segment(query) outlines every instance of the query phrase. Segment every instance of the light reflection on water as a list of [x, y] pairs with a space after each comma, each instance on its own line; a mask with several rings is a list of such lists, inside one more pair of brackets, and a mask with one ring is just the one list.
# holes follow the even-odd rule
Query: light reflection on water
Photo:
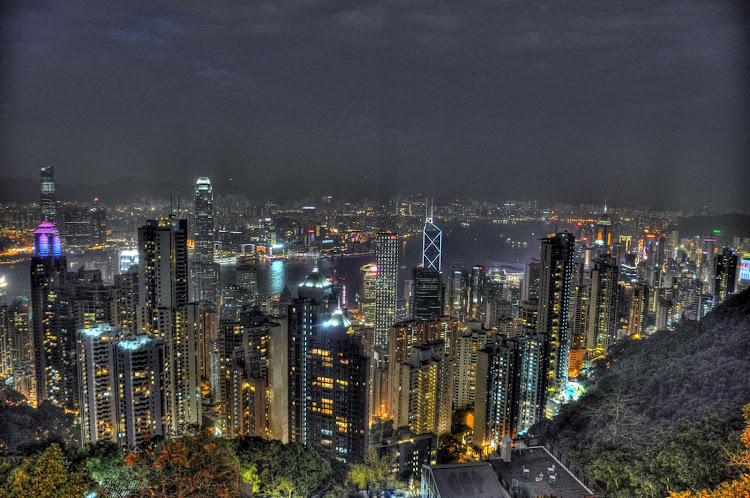
[[[452, 263], [461, 261], [468, 270], [475, 264], [482, 264], [486, 267], [500, 266], [512, 271], [522, 271], [524, 262], [539, 256], [540, 248], [539, 238], [554, 230], [553, 226], [540, 223], [529, 223], [514, 225], [496, 225], [473, 223], [468, 229], [455, 224], [446, 224], [443, 228], [443, 274], [449, 272]], [[296, 296], [296, 286], [312, 271], [315, 261], [288, 261], [261, 261], [258, 266], [258, 289], [261, 294], [271, 296], [281, 293], [288, 282], [292, 294]], [[328, 277], [344, 277], [349, 298], [353, 298], [356, 293], [361, 292], [359, 270], [361, 266], [374, 261], [374, 256], [369, 256], [331, 259], [325, 258], [319, 260], [320, 271]], [[399, 292], [404, 280], [408, 279], [412, 268], [421, 262], [422, 241], [420, 236], [412, 236], [403, 242], [399, 256]], [[0, 275], [5, 275], [8, 281], [7, 293], [8, 299], [29, 291], [29, 261], [21, 263], [0, 266]], [[234, 264], [222, 264], [220, 275], [221, 288], [235, 281], [236, 268]], [[512, 246], [506, 243], [508, 236], [516, 241], [527, 242], [526, 248]], [[74, 266], [84, 262], [70, 257], [68, 262], [74, 262]]]

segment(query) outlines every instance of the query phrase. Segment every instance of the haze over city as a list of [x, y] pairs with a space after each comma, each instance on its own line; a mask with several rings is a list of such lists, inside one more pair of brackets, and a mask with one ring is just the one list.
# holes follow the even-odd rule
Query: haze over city
[[[39, 164], [56, 166], [59, 185], [96, 185], [122, 179], [173, 182], [186, 191], [197, 176], [210, 175], [218, 186], [255, 196], [286, 198], [307, 194], [348, 193], [376, 198], [415, 188], [430, 195], [465, 195], [594, 202], [629, 203], [690, 210], [702, 206], [748, 208], [742, 176], [747, 166], [748, 85], [747, 18], [738, 2], [488, 2], [299, 2], [181, 2], [168, 8], [158, 2], [11, 2], [3, 9], [1, 142], [4, 153], [0, 176], [36, 179]], [[0, 193], [10, 201], [14, 191]]]

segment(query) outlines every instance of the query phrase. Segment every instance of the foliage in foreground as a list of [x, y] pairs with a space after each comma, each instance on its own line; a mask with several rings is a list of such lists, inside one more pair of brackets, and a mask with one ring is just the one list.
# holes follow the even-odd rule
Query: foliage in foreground
[[694, 493], [690, 492], [674, 492], [670, 493], [670, 498], [744, 498], [750, 496], [750, 403], [744, 407], [744, 417], [746, 426], [740, 437], [745, 449], [738, 452], [729, 454], [730, 465], [743, 469], [744, 473], [737, 479], [721, 483], [715, 490], [705, 490]]

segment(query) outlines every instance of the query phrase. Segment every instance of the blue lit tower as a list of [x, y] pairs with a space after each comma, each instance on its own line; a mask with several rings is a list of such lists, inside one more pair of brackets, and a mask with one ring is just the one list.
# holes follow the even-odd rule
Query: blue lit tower
[[65, 287], [66, 277], [66, 259], [62, 254], [60, 234], [53, 224], [45, 220], [34, 233], [34, 253], [31, 259], [30, 271], [31, 283], [31, 303], [35, 376], [37, 396], [37, 403], [47, 400], [70, 409], [75, 409], [76, 389], [76, 363], [75, 359], [76, 339], [73, 321]]
[[559, 391], [564, 390], [568, 376], [568, 366], [571, 341], [569, 314], [569, 304], [571, 295], [572, 273], [574, 260], [575, 238], [571, 233], [563, 232], [542, 239], [540, 260], [541, 266], [539, 285], [538, 319], [537, 326], [538, 332], [548, 334], [550, 343], [547, 368], [549, 377], [549, 388]]
[[423, 240], [422, 263], [422, 267], [440, 272], [442, 271], [441, 263], [442, 263], [442, 230], [436, 226], [433, 221], [433, 214], [431, 208], [430, 216], [425, 218], [425, 222], [423, 230]]
[[40, 206], [41, 218], [47, 220], [51, 223], [56, 222], [56, 193], [54, 175], [54, 167], [51, 166], [41, 167], [41, 185]]

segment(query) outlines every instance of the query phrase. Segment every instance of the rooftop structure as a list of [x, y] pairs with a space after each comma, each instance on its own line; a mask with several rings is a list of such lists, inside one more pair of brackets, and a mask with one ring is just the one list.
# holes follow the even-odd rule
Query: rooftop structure
[[435, 465], [422, 465], [421, 498], [500, 498], [509, 496], [501, 486], [490, 463], [484, 462], [468, 462], [470, 463]]
[[490, 462], [497, 474], [503, 488], [512, 496], [514, 489], [524, 489], [530, 498], [553, 495], [559, 498], [584, 498], [603, 497], [604, 493], [600, 491], [592, 481], [553, 447], [545, 444], [541, 439], [532, 439], [525, 442], [516, 441], [513, 449], [499, 448], [500, 453], [504, 458], [496, 453], [490, 457]]

